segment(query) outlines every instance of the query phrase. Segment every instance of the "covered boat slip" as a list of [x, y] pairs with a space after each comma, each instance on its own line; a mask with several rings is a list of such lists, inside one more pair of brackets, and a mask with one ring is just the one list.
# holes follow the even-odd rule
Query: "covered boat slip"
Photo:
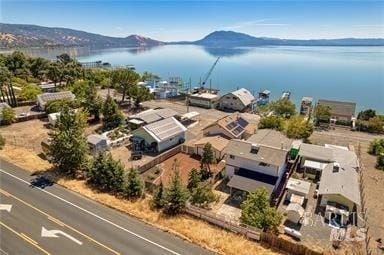
[[231, 195], [233, 190], [234, 189], [244, 191], [250, 193], [254, 192], [258, 189], [263, 187], [267, 190], [269, 195], [272, 195], [276, 185], [278, 178], [273, 176], [268, 175], [252, 171], [245, 169], [240, 169], [230, 180], [227, 185], [231, 188]]

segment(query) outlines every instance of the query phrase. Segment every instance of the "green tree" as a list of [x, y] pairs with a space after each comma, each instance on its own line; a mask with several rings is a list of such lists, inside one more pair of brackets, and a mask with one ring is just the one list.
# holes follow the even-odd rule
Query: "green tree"
[[360, 112], [359, 113], [357, 118], [361, 120], [366, 120], [366, 121], [376, 116], [376, 111], [372, 109], [368, 109]]
[[123, 190], [124, 186], [124, 171], [123, 167], [119, 161], [114, 160], [110, 154], [105, 154], [101, 153], [93, 159], [90, 167], [88, 173], [88, 177], [87, 183], [91, 185], [101, 191], [106, 192], [119, 192]]
[[110, 130], [119, 126], [120, 126], [124, 119], [124, 117], [121, 112], [116, 102], [115, 103], [111, 96], [107, 96], [106, 100], [103, 105], [102, 109], [103, 117], [103, 129], [106, 130]]
[[40, 57], [36, 57], [38, 58], [32, 58], [29, 60], [30, 64], [29, 69], [30, 67], [30, 71], [33, 77], [40, 79], [45, 75], [47, 74], [49, 65], [50, 63], [48, 60]]
[[202, 168], [208, 169], [209, 175], [211, 175], [211, 170], [210, 165], [216, 163], [215, 153], [214, 152], [211, 144], [210, 143], [206, 143], [204, 146], [203, 150], [203, 154], [201, 160], [201, 162]]
[[0, 65], [0, 91], [2, 96], [2, 100], [8, 102], [8, 104], [12, 106], [16, 106], [17, 103], [15, 95], [12, 84], [11, 73], [8, 69], [7, 67], [3, 66]]
[[67, 99], [55, 99], [57, 100], [52, 100], [47, 102], [44, 107], [44, 111], [49, 114], [50, 113], [54, 113], [59, 112], [63, 110], [63, 108], [68, 107], [72, 108], [73, 104], [73, 103], [71, 100]]
[[199, 183], [197, 187], [192, 191], [191, 199], [191, 203], [199, 206], [206, 207], [208, 204], [218, 200], [218, 196], [214, 194], [214, 193], [212, 189], [212, 185], [204, 183]]
[[5, 147], [6, 140], [0, 133], [0, 150], [3, 149], [4, 145]]
[[165, 189], [163, 183], [161, 182], [159, 186], [156, 190], [153, 196], [152, 205], [156, 208], [163, 208], [166, 202], [165, 199]]
[[367, 131], [373, 133], [383, 133], [384, 131], [384, 116], [376, 116], [371, 118], [366, 122], [367, 126]]
[[285, 130], [287, 137], [295, 139], [307, 139], [313, 132], [313, 127], [312, 123], [306, 122], [302, 116], [294, 116], [287, 121]]
[[179, 164], [176, 159], [173, 163], [172, 170], [173, 170], [173, 174], [170, 186], [167, 188], [166, 193], [166, 197], [165, 201], [166, 201], [164, 208], [164, 212], [169, 215], [175, 215], [181, 212], [185, 208], [187, 200], [188, 200], [188, 192], [186, 188], [182, 184], [179, 172]]
[[84, 131], [87, 124], [86, 119], [86, 115], [80, 110], [76, 112], [67, 106], [65, 106], [61, 112], [56, 124], [56, 128], [49, 135], [52, 140], [48, 154], [51, 158], [52, 162], [57, 168], [61, 172], [74, 175], [78, 170], [83, 170], [87, 163], [87, 159], [88, 147], [86, 139], [84, 135]]
[[276, 114], [281, 116], [288, 117], [293, 116], [295, 113], [295, 105], [288, 99], [280, 99], [278, 100], [270, 103], [270, 107], [275, 113]]
[[384, 153], [384, 139], [374, 139], [374, 140], [370, 142], [370, 147], [369, 145], [368, 153], [376, 156], [381, 155], [379, 154]]
[[52, 82], [53, 80], [55, 87], [57, 84], [57, 83], [61, 82], [63, 78], [63, 69], [61, 64], [57, 62], [52, 62], [48, 65], [47, 76]]
[[143, 182], [137, 169], [135, 168], [131, 168], [128, 173], [127, 178], [126, 185], [124, 191], [125, 196], [132, 199], [133, 198], [138, 198], [142, 196], [144, 189], [144, 187]]
[[38, 95], [43, 93], [41, 88], [39, 86], [30, 84], [24, 87], [23, 86], [21, 90], [19, 93], [19, 99], [25, 101], [35, 101]]
[[9, 125], [15, 122], [16, 121], [16, 117], [14, 109], [10, 107], [4, 107], [2, 111], [2, 121], [7, 125]]
[[314, 116], [316, 120], [316, 123], [323, 122], [329, 122], [329, 121], [331, 117], [331, 109], [330, 107], [325, 105], [317, 104], [315, 107], [314, 112]]
[[384, 155], [383, 153], [377, 156], [377, 160], [376, 167], [381, 170], [384, 170]]
[[187, 187], [190, 192], [198, 186], [201, 181], [201, 175], [199, 171], [195, 168], [194, 168], [189, 172], [188, 179], [188, 183]]
[[259, 126], [260, 129], [274, 129], [280, 131], [282, 131], [284, 126], [284, 121], [280, 116], [272, 115], [270, 116], [264, 117], [260, 119]]
[[136, 86], [137, 86], [137, 84], [140, 80], [140, 75], [134, 71], [130, 69], [118, 69], [111, 72], [111, 82], [114, 87], [122, 94], [122, 101], [124, 101], [127, 94], [131, 87]]
[[276, 230], [280, 224], [282, 220], [283, 216], [278, 212], [276, 208], [270, 206], [269, 197], [267, 190], [263, 187], [253, 193], [249, 193], [246, 199], [242, 202], [241, 207], [241, 221], [246, 224], [265, 230], [270, 230], [268, 229]]
[[81, 64], [74, 60], [70, 62], [65, 64], [63, 67], [62, 80], [65, 81], [65, 85], [67, 86], [74, 83], [74, 81], [80, 77], [82, 73], [82, 69]]
[[148, 88], [136, 85], [134, 85], [129, 89], [129, 93], [132, 98], [134, 98], [135, 109], [140, 107], [140, 103], [145, 101], [152, 100], [154, 97], [152, 93], [151, 94]]
[[20, 51], [15, 51], [10, 54], [6, 56], [4, 63], [5, 65], [8, 69], [14, 75], [22, 75], [29, 71], [27, 57]]
[[58, 62], [64, 64], [64, 65], [69, 63], [73, 61], [73, 59], [68, 55], [70, 54], [64, 53], [61, 54], [56, 57], [57, 61]]
[[141, 81], [144, 81], [142, 82], [149, 80], [160, 80], [160, 77], [157, 75], [151, 72], [149, 72], [145, 71], [142, 75], [141, 77]]

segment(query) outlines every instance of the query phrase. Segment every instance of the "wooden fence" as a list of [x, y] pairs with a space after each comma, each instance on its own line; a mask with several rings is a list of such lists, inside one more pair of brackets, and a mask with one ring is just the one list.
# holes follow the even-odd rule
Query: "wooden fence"
[[207, 212], [207, 211], [189, 204], [186, 208], [186, 212], [196, 217], [204, 220], [212, 224], [228, 230], [235, 233], [241, 234], [252, 240], [259, 241], [260, 239], [261, 230], [250, 226], [245, 225], [243, 226], [239, 225], [237, 221], [229, 221], [223, 217], [220, 217], [214, 214]]
[[148, 170], [164, 161], [182, 151], [181, 150], [182, 145], [179, 145], [159, 155], [152, 160], [141, 166], [138, 169], [140, 173], [143, 173]]

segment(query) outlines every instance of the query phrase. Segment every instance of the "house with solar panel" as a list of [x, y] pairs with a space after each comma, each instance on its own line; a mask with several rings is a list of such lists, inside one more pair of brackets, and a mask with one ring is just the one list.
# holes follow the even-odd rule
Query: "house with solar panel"
[[163, 119], [143, 126], [131, 132], [133, 136], [131, 140], [135, 143], [134, 149], [141, 151], [147, 151], [162, 152], [166, 150], [179, 144], [184, 143], [185, 139], [185, 134], [186, 128], [178, 121], [173, 117]]
[[226, 138], [231, 139], [245, 139], [255, 133], [257, 129], [257, 121], [253, 118], [247, 118], [242, 114], [237, 112], [226, 116], [209, 125], [203, 129], [204, 136], [209, 136], [220, 135]]
[[70, 91], [64, 91], [62, 92], [50, 93], [46, 93], [38, 95], [37, 98], [37, 105], [41, 111], [44, 111], [45, 107], [45, 106], [49, 101], [60, 100], [67, 100], [74, 101], [75, 99], [75, 95]]
[[231, 188], [231, 193], [235, 191], [242, 191], [246, 193], [254, 192], [264, 186], [271, 196], [278, 188], [283, 178], [286, 169], [288, 157], [294, 140], [288, 138], [283, 134], [275, 130], [261, 129], [255, 134], [245, 140], [234, 139], [230, 141], [225, 150], [226, 158], [225, 174], [230, 179], [227, 185]]
[[253, 108], [256, 102], [256, 100], [254, 96], [246, 89], [242, 88], [235, 91], [229, 93], [225, 95], [220, 98], [219, 103], [220, 109], [221, 109], [225, 111], [238, 111], [240, 112], [248, 110]]

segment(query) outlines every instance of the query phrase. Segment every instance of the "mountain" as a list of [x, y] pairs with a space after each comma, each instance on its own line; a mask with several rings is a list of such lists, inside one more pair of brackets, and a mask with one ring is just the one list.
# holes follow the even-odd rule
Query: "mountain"
[[[384, 38], [354, 38], [332, 39], [314, 39], [308, 40], [286, 39], [273, 38], [259, 37], [255, 37], [247, 34], [230, 31], [215, 31], [204, 37], [203, 39], [191, 42], [189, 44], [195, 44], [210, 47], [233, 47], [250, 46], [273, 45], [300, 46], [384, 46]], [[182, 42], [182, 44], [188, 44], [187, 42]]]
[[250, 46], [276, 45], [299, 46], [384, 46], [384, 39], [380, 38], [370, 38], [364, 39], [354, 38], [332, 39], [324, 39], [304, 40], [257, 37], [247, 34], [230, 31], [216, 31], [209, 34], [200, 40], [189, 42], [187, 41], [167, 43], [138, 35], [130, 35], [126, 37], [113, 37], [90, 33], [82, 31], [65, 28], [45, 27], [34, 25], [10, 24], [0, 23], [0, 48], [25, 47], [73, 46], [110, 47], [149, 47], [167, 44], [190, 44], [201, 45], [207, 47], [228, 48]]
[[82, 31], [65, 28], [45, 27], [33, 25], [13, 24], [8, 24], [0, 23], [0, 48], [23, 47], [35, 47], [58, 46], [83, 46], [106, 47], [144, 47], [155, 46], [164, 44], [163, 42], [144, 37], [137, 35], [131, 35], [124, 38], [120, 37], [113, 37], [90, 33]]

